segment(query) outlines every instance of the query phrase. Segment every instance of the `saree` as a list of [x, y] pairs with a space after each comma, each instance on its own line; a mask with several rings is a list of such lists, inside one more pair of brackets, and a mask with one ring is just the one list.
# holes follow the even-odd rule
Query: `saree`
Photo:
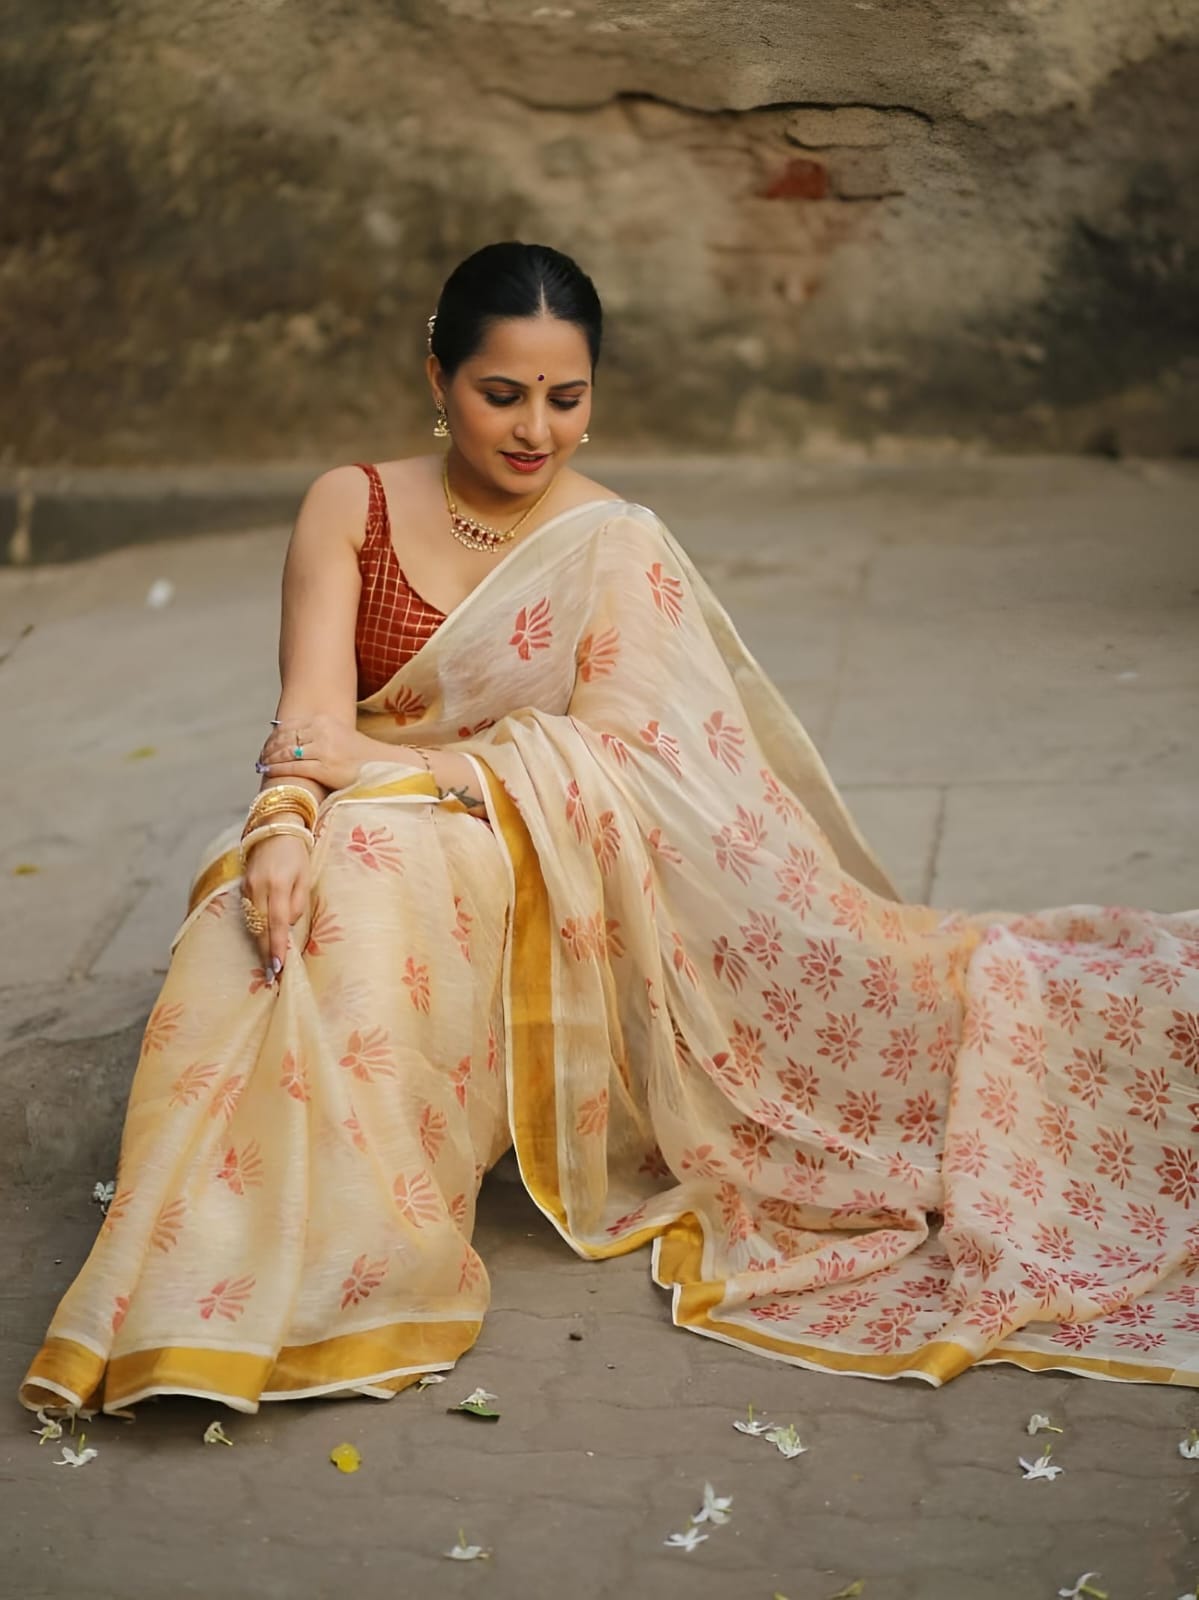
[[[267, 1399], [360, 1393], [384, 1398], [455, 1364], [477, 1339], [490, 1296], [486, 1267], [470, 1244], [482, 1175], [511, 1147], [529, 1195], [574, 1252], [597, 1260], [653, 1245], [649, 1265], [679, 1327], [800, 1367], [939, 1384], [986, 1362], [1193, 1386], [1199, 1374], [1199, 915], [1094, 905], [978, 913], [903, 903], [857, 828], [811, 742], [670, 530], [645, 506], [597, 500], [547, 521], [498, 564], [391, 681], [357, 705], [359, 728], [397, 751], [324, 800], [317, 820], [312, 895], [278, 986], [268, 987], [240, 915], [236, 828], [207, 850], [134, 1073], [113, 1200], [88, 1260], [62, 1301], [21, 1389], [23, 1403], [121, 1408], [154, 1394], [196, 1393], [248, 1412]], [[406, 743], [459, 750], [477, 775], [491, 828], [403, 760]]]

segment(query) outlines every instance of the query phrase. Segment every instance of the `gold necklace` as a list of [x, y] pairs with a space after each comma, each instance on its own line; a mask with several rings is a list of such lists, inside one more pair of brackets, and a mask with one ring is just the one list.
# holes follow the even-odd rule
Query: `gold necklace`
[[502, 532], [472, 517], [468, 517], [459, 511], [450, 490], [448, 475], [448, 456], [443, 458], [442, 480], [447, 509], [450, 515], [451, 532], [459, 542], [472, 549], [482, 551], [492, 551], [509, 542], [547, 496], [553, 486], [552, 481], [541, 494], [506, 532]]

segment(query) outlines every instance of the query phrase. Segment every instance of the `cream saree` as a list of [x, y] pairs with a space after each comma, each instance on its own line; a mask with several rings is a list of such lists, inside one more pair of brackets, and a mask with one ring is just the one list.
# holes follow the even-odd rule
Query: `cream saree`
[[972, 1365], [999, 1361], [1129, 1380], [1199, 1383], [1199, 917], [1106, 906], [973, 914], [902, 904], [848, 815], [813, 747], [678, 544], [652, 512], [631, 503], [593, 502], [546, 523], [508, 556], [383, 690], [359, 704], [360, 728], [391, 744], [452, 745], [473, 759], [494, 830], [404, 768], [376, 762], [320, 808], [312, 903], [278, 989], [267, 989], [241, 918], [234, 833], [213, 841], [146, 1031], [126, 1117], [115, 1197], [89, 1259], [63, 1300], [21, 1391], [24, 1402], [124, 1406], [155, 1393], [197, 1393], [252, 1412], [261, 1400], [354, 1392], [386, 1397], [457, 1360], [477, 1338], [490, 1294], [486, 1268], [470, 1244], [480, 1178], [512, 1143], [527, 1190], [574, 1251], [598, 1259], [652, 1243], [652, 1270], [678, 1325], [785, 1362], [860, 1375], [945, 1381]]

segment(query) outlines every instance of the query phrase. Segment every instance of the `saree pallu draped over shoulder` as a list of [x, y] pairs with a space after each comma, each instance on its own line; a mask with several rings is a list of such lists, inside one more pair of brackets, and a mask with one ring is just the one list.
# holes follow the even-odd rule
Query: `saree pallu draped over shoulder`
[[970, 914], [902, 903], [847, 813], [816, 751], [675, 539], [646, 507], [596, 501], [545, 523], [494, 570], [389, 684], [359, 704], [359, 726], [377, 740], [457, 748], [474, 762], [494, 832], [419, 777], [378, 761], [321, 806], [311, 908], [277, 990], [266, 988], [240, 917], [234, 832], [213, 841], [144, 1039], [123, 1138], [116, 1194], [88, 1262], [64, 1299], [21, 1391], [26, 1403], [125, 1405], [155, 1393], [199, 1393], [249, 1411], [262, 1400], [314, 1394], [393, 1394], [428, 1370], [449, 1369], [477, 1338], [490, 1293], [486, 1270], [470, 1243], [481, 1175], [513, 1143], [524, 1185], [570, 1247], [585, 1258], [618, 1255], [652, 1242], [652, 1271], [679, 1325], [775, 1359], [843, 1373], [941, 1383], [973, 1365], [1001, 1361], [1117, 1379], [1199, 1383], [1199, 916], [1096, 906]]

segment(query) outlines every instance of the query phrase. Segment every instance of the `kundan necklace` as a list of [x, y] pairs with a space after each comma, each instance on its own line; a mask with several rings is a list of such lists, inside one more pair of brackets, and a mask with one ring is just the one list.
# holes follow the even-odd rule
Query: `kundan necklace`
[[452, 534], [463, 545], [478, 551], [493, 551], [510, 541], [542, 502], [553, 486], [552, 482], [507, 531], [500, 531], [472, 517], [464, 515], [457, 507], [450, 490], [448, 475], [448, 457], [443, 458], [442, 481]]

